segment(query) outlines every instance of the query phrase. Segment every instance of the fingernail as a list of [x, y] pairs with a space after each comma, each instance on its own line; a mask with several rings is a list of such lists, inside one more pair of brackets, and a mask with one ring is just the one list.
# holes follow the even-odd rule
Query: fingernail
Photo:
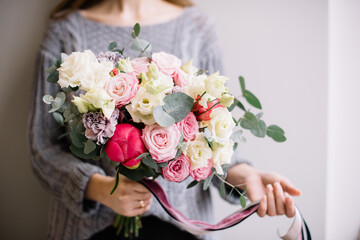
[[279, 182], [275, 182], [274, 185], [274, 187], [279, 188], [277, 187], [281, 187], [280, 183]]
[[270, 184], [268, 184], [267, 187], [268, 190], [271, 191], [273, 190], [273, 186]]

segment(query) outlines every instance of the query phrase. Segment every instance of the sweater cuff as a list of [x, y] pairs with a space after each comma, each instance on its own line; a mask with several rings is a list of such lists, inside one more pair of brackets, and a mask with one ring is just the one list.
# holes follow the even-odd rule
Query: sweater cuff
[[87, 163], [81, 163], [83, 164], [76, 165], [69, 174], [69, 176], [65, 184], [63, 191], [63, 199], [66, 205], [69, 209], [71, 211], [79, 217], [84, 218], [94, 214], [99, 210], [100, 203], [93, 201], [85, 199], [84, 195], [87, 184], [91, 176], [96, 173], [100, 174], [105, 175], [105, 172], [98, 166]]

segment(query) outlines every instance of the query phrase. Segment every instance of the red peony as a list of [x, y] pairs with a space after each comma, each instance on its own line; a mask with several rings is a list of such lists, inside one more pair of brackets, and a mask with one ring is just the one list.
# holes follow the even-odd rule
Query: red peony
[[119, 162], [125, 166], [129, 168], [133, 169], [137, 168], [140, 164], [141, 159], [135, 159], [141, 154], [147, 152], [147, 150], [141, 138], [141, 131], [137, 128], [132, 125], [127, 123], [118, 124], [115, 131], [113, 136], [108, 140], [105, 146], [105, 151], [109, 158], [113, 161]]

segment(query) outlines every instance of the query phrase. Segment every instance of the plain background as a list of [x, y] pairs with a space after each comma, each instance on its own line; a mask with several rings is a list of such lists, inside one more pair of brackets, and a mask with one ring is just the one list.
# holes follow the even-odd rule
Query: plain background
[[[227, 75], [231, 78], [230, 87], [235, 95], [240, 95], [237, 76], [244, 75], [248, 87], [262, 100], [265, 122], [278, 124], [286, 130], [287, 142], [280, 144], [267, 139], [257, 139], [246, 133], [248, 143], [240, 145], [242, 155], [254, 163], [260, 171], [276, 171], [289, 177], [302, 191], [303, 195], [295, 200], [311, 228], [314, 239], [356, 239], [360, 225], [359, 189], [360, 175], [359, 141], [360, 75], [360, 0], [196, 0], [198, 4], [216, 20]], [[0, 0], [0, 94], [1, 132], [0, 145], [2, 158], [0, 162], [0, 239], [44, 239], [47, 221], [48, 197], [31, 171], [27, 138], [27, 116], [36, 55], [49, 11], [58, 1], [54, 0], [16, 0], [10, 1]], [[253, 216], [237, 227], [221, 232], [223, 239], [276, 239], [276, 228], [280, 227], [283, 233], [292, 221], [285, 217], [261, 218]], [[218, 220], [238, 208], [221, 201], [214, 190], [215, 209]]]

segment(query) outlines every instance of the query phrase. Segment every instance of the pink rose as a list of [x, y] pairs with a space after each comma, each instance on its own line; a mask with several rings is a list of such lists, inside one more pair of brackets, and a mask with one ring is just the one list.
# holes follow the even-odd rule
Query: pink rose
[[202, 167], [190, 170], [190, 174], [193, 179], [197, 181], [199, 181], [203, 180], [207, 178], [211, 175], [212, 171], [213, 163], [211, 159], [209, 159], [206, 167]]
[[144, 143], [152, 157], [157, 163], [166, 162], [174, 158], [177, 152], [177, 146], [180, 141], [181, 134], [179, 130], [175, 124], [169, 127], [162, 127], [157, 124], [151, 125], [146, 125], [142, 132], [142, 138]]
[[177, 69], [171, 76], [173, 79], [176, 86], [182, 87], [186, 85], [185, 72], [184, 73], [181, 69]]
[[133, 72], [125, 74], [126, 73], [119, 73], [106, 82], [105, 86], [105, 90], [106, 90], [110, 97], [112, 97], [115, 101], [116, 106], [119, 108], [124, 105], [128, 104], [131, 100], [136, 94], [138, 90], [139, 85], [139, 81], [134, 74]]
[[181, 60], [175, 56], [164, 52], [157, 52], [159, 53], [154, 53], [152, 56], [152, 62], [156, 64], [158, 67], [160, 71], [169, 76], [170, 76], [176, 71], [180, 68], [181, 64]]
[[108, 140], [105, 146], [105, 151], [108, 157], [113, 161], [119, 162], [125, 166], [132, 169], [137, 168], [140, 164], [141, 159], [135, 159], [141, 154], [147, 152], [147, 150], [141, 138], [141, 131], [137, 128], [127, 123], [117, 124], [114, 135]]
[[146, 73], [148, 71], [149, 59], [148, 57], [138, 57], [140, 58], [136, 58], [132, 60], [131, 59], [131, 64], [133, 69], [136, 76], [139, 77], [140, 73]]
[[176, 124], [180, 131], [181, 132], [183, 133], [184, 139], [186, 141], [191, 141], [195, 139], [196, 135], [199, 131], [199, 126], [196, 117], [193, 112], [190, 112], [183, 120], [177, 123]]
[[[215, 101], [209, 102], [208, 101], [206, 109], [205, 107], [203, 107], [198, 101], [194, 106], [192, 111], [195, 113], [197, 120], [202, 121], [207, 121], [211, 120], [210, 115], [213, 109], [220, 107], [224, 107], [220, 104], [217, 104], [214, 108], [213, 106], [221, 100], [217, 99]], [[196, 99], [197, 101], [200, 96], [199, 96]], [[211, 110], [208, 110], [209, 109]]]
[[164, 178], [168, 181], [173, 182], [180, 182], [184, 180], [185, 178], [189, 176], [191, 166], [190, 161], [186, 155], [181, 154], [179, 157], [168, 163], [167, 167], [162, 168], [162, 174]]

